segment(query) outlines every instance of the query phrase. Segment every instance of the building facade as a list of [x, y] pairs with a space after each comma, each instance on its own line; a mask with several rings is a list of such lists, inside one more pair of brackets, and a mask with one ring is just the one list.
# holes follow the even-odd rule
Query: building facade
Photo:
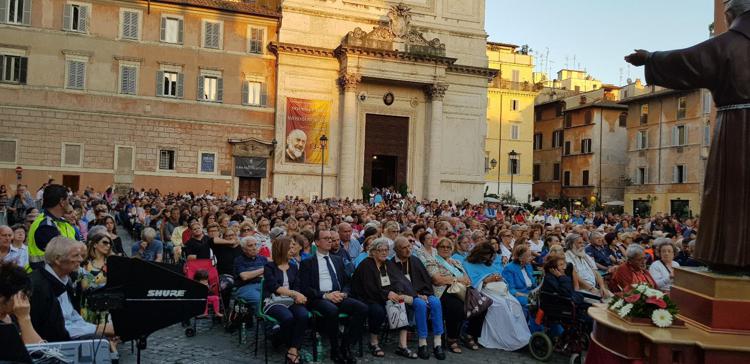
[[534, 122], [534, 101], [541, 86], [533, 84], [533, 57], [518, 50], [516, 45], [489, 42], [487, 46], [487, 54], [490, 68], [498, 71], [498, 75], [490, 82], [488, 94], [487, 125], [487, 133], [485, 145], [485, 189], [489, 194], [506, 195], [513, 191], [512, 197], [517, 201], [528, 201], [532, 193], [533, 140]]
[[51, 178], [77, 190], [89, 185], [100, 191], [113, 184], [123, 188], [159, 188], [162, 192], [210, 191], [220, 194], [271, 193], [271, 163], [267, 162], [273, 151], [276, 60], [266, 45], [275, 41], [280, 15], [274, 2], [248, 3], [198, 0], [106, 1], [27, 0], [11, 2], [15, 7], [2, 7], [0, 30], [3, 74], [12, 75], [0, 81], [0, 123], [4, 129], [0, 141], [0, 178], [7, 183], [16, 180], [15, 167], [23, 167], [20, 182], [29, 184], [32, 189]]
[[325, 1], [287, 0], [282, 3], [283, 20], [278, 41], [271, 45], [278, 58], [278, 94], [275, 138], [281, 143], [275, 154], [273, 180], [275, 195], [296, 195], [311, 198], [322, 193], [324, 197], [359, 198], [370, 188], [392, 186], [407, 189], [419, 197], [480, 201], [485, 183], [483, 167], [486, 123], [488, 81], [495, 73], [487, 67], [484, 1], [413, 0], [395, 1], [375, 0]]
[[629, 178], [625, 194], [625, 212], [647, 216], [656, 213], [666, 213], [684, 217], [699, 214], [700, 210], [706, 162], [711, 140], [711, 112], [713, 100], [708, 90], [681, 91], [652, 87], [648, 93], [622, 100], [622, 103], [628, 106], [628, 144], [627, 148], [628, 160], [627, 170]]
[[599, 89], [583, 93], [558, 93], [561, 97], [550, 100], [538, 99], [535, 111], [533, 195], [535, 199], [565, 199], [578, 200], [585, 204], [598, 201], [603, 203], [622, 200], [626, 181], [625, 168], [627, 164], [626, 155], [622, 152], [626, 147], [626, 124], [625, 113], [628, 107], [618, 104], [620, 88], [604, 84]]

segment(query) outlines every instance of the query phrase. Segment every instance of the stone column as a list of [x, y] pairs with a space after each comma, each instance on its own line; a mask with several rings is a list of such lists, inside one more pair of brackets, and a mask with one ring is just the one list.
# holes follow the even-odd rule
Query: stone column
[[358, 118], [357, 111], [357, 87], [361, 80], [361, 75], [356, 73], [344, 73], [339, 79], [339, 84], [344, 95], [343, 102], [343, 111], [340, 122], [341, 128], [341, 139], [339, 157], [338, 192], [338, 198], [356, 198], [359, 189], [355, 182], [356, 130]]
[[441, 158], [443, 123], [443, 101], [448, 85], [439, 83], [429, 86], [426, 90], [427, 95], [431, 98], [431, 117], [429, 125], [429, 140], [427, 154], [427, 165], [425, 197], [432, 199], [440, 199], [441, 172], [442, 168]]

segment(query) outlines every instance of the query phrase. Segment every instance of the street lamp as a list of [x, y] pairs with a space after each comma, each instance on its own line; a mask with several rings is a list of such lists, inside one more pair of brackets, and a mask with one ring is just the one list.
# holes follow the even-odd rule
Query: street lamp
[[514, 186], [514, 175], [517, 171], [518, 153], [514, 151], [516, 150], [510, 150], [512, 151], [508, 153], [509, 157], [510, 169], [511, 180], [510, 187], [510, 193], [511, 199], [515, 201], [513, 188]]
[[325, 154], [325, 150], [327, 145], [328, 139], [324, 133], [319, 139], [320, 144], [321, 148], [321, 173], [320, 178], [321, 176], [320, 185], [320, 194], [319, 198], [322, 202], [323, 198], [324, 174]]

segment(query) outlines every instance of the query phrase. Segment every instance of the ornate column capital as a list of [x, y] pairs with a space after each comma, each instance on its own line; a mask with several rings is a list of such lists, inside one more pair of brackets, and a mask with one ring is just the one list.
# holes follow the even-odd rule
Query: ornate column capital
[[340, 76], [338, 81], [339, 85], [343, 91], [355, 91], [362, 78], [362, 75], [358, 73], [342, 73]]
[[442, 83], [437, 83], [432, 85], [427, 86], [425, 90], [426, 94], [430, 97], [432, 101], [443, 101], [445, 93], [448, 88], [448, 84]]

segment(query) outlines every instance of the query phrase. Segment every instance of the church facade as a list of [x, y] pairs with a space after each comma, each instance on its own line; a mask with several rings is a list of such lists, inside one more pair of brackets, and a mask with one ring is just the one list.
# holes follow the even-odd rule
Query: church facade
[[401, 2], [376, 0], [312, 1], [288, 0], [281, 3], [282, 19], [278, 39], [268, 46], [277, 57], [277, 81], [275, 135], [278, 144], [274, 150], [272, 188], [275, 196], [294, 195], [308, 199], [320, 195], [321, 189], [324, 197], [359, 198], [372, 187], [392, 187], [409, 190], [418, 197], [478, 201], [482, 199], [484, 184], [483, 172], [488, 80], [497, 73], [487, 68], [484, 0], [405, 0]]

